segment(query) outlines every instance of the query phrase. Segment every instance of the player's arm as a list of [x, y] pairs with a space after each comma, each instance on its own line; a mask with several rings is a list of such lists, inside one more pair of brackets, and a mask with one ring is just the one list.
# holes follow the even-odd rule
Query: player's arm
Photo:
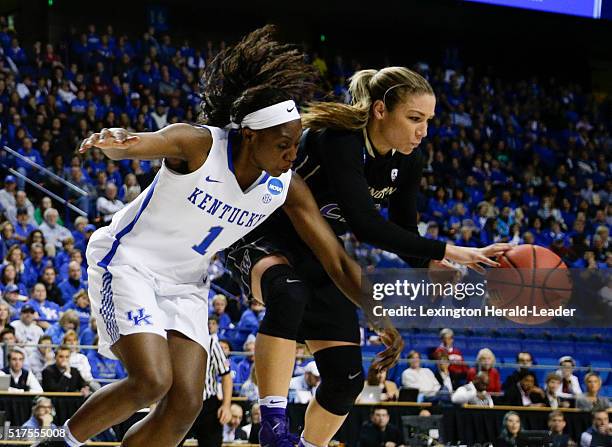
[[79, 151], [82, 153], [93, 147], [99, 147], [107, 157], [114, 160], [129, 159], [138, 159], [147, 160], [163, 158], [175, 158], [187, 161], [191, 172], [203, 164], [212, 145], [212, 137], [208, 129], [183, 123], [175, 123], [155, 132], [132, 133], [122, 128], [103, 129], [98, 133], [93, 134], [82, 142]]
[[334, 145], [333, 150], [323, 150], [320, 154], [326, 166], [330, 186], [336, 194], [340, 208], [351, 230], [359, 241], [397, 254], [401, 256], [440, 260], [447, 258], [459, 263], [471, 265], [481, 263], [491, 266], [499, 266], [488, 257], [500, 255], [512, 247], [508, 244], [495, 244], [481, 249], [477, 248], [458, 247], [421, 237], [418, 233], [414, 233], [392, 221], [385, 220], [376, 207], [371, 195], [364, 171], [360, 142], [353, 136], [340, 137], [333, 141]]
[[300, 176], [294, 173], [289, 188], [288, 194], [283, 208], [300, 236], [318, 258], [327, 273], [344, 295], [356, 305], [362, 308], [367, 318], [377, 330], [382, 332], [381, 337], [388, 349], [383, 352], [383, 358], [379, 363], [379, 367], [388, 367], [395, 363], [401, 353], [403, 342], [399, 334], [388, 319], [374, 316], [373, 309], [374, 301], [361, 291], [361, 268], [354, 260], [350, 258], [321, 214], [312, 193]]

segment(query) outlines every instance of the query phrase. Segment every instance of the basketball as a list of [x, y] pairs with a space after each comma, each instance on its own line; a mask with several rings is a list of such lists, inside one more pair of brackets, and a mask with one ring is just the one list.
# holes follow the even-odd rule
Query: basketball
[[508, 316], [509, 319], [517, 323], [535, 325], [551, 320], [555, 315], [548, 311], [561, 308], [570, 300], [572, 289], [571, 277], [564, 262], [552, 251], [544, 247], [526, 244], [515, 247], [507, 252], [499, 259], [500, 267], [491, 271], [487, 282], [489, 293], [489, 304], [502, 309], [521, 308], [526, 307], [531, 313], [525, 316]]

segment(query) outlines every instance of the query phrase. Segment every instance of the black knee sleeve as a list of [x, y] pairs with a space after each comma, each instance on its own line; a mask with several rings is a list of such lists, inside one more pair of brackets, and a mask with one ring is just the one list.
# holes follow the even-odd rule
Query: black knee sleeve
[[336, 415], [342, 416], [347, 415], [364, 386], [364, 378], [362, 370], [362, 359], [360, 347], [352, 345], [328, 348], [318, 351], [314, 355], [321, 378], [321, 382], [316, 392], [317, 402], [326, 410]]
[[305, 307], [311, 293], [309, 286], [298, 277], [291, 266], [284, 264], [279, 264], [268, 268], [261, 277], [261, 286], [262, 294], [266, 308], [266, 312], [261, 324], [259, 332], [263, 334], [286, 339], [296, 340], [298, 329], [303, 317]]

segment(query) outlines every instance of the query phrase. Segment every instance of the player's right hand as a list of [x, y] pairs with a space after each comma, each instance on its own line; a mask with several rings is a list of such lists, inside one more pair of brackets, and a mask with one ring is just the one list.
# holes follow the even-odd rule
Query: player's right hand
[[511, 244], [503, 243], [496, 243], [483, 248], [461, 247], [447, 244], [446, 249], [445, 258], [449, 259], [463, 265], [466, 265], [473, 268], [480, 264], [487, 265], [493, 267], [498, 267], [499, 263], [489, 258], [500, 256], [513, 247]]
[[78, 152], [83, 153], [93, 147], [97, 147], [103, 150], [106, 149], [125, 149], [137, 143], [140, 139], [138, 136], [130, 134], [126, 129], [120, 128], [104, 128], [99, 132], [93, 134], [82, 142]]

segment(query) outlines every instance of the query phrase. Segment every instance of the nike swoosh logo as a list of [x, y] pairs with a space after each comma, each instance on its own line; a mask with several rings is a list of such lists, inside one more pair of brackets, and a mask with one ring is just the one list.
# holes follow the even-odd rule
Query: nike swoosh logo
[[291, 113], [294, 109], [294, 107], [290, 108], [289, 110], [289, 108], [285, 110], [287, 110], [287, 112]]
[[208, 182], [218, 183], [222, 183], [222, 181], [212, 179], [212, 178], [209, 177], [211, 176], [207, 176], [205, 180]]
[[289, 283], [294, 283], [301, 282], [301, 280], [295, 280], [287, 279], [286, 282]]
[[356, 373], [348, 376], [349, 380], [352, 380], [360, 375], [360, 372], [358, 372]]
[[282, 401], [270, 401], [269, 404], [272, 405], [284, 402]]

